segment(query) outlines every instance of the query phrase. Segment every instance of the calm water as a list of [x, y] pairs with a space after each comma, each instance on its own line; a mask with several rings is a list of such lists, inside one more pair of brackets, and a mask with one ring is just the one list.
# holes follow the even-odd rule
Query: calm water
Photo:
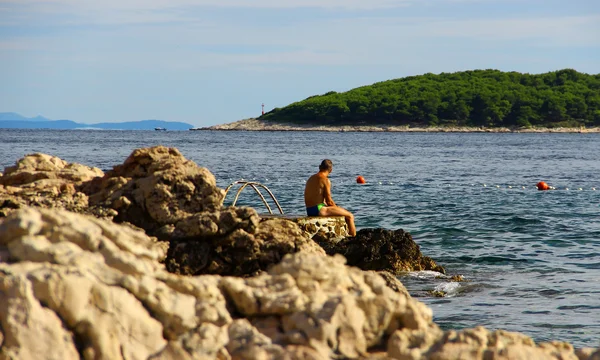
[[[432, 307], [436, 322], [446, 329], [459, 329], [481, 325], [494, 329], [524, 332], [538, 341], [565, 340], [577, 346], [600, 347], [600, 134], [467, 134], [214, 132], [83, 131], [0, 130], [0, 170], [28, 153], [42, 152], [58, 156], [70, 162], [79, 162], [106, 170], [124, 161], [133, 149], [161, 144], [176, 147], [188, 158], [213, 171], [221, 188], [241, 178], [263, 182], [274, 192], [286, 213], [304, 213], [302, 197], [305, 178], [315, 172], [322, 158], [331, 158], [335, 166], [331, 177], [335, 202], [354, 212], [358, 228], [381, 227], [392, 229], [403, 228], [411, 233], [425, 255], [431, 256], [452, 274], [461, 274], [470, 282], [450, 283], [426, 273], [415, 273], [401, 278], [411, 292]], [[541, 179], [559, 190], [538, 193], [534, 186]], [[435, 289], [449, 292], [446, 298], [423, 297], [425, 291]], [[256, 204], [255, 194], [244, 191], [241, 202]], [[355, 183], [356, 175], [363, 175], [369, 183], [361, 186]]]

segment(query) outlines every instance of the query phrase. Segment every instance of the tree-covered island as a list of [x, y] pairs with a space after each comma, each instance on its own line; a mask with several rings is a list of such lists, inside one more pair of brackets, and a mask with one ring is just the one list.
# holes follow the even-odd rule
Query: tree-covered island
[[445, 126], [522, 128], [527, 127], [567, 128], [600, 126], [600, 74], [590, 75], [569, 69], [540, 74], [527, 74], [494, 70], [481, 70], [413, 76], [381, 82], [353, 89], [343, 93], [330, 92], [308, 98], [281, 108], [276, 108], [257, 119], [274, 123], [285, 123], [334, 126], [347, 125], [379, 125], [424, 127]]

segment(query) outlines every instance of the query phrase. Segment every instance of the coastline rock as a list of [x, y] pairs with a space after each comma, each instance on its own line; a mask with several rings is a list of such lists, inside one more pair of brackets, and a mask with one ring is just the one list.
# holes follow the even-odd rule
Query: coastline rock
[[383, 278], [389, 288], [396, 292], [405, 293], [403, 294], [409, 295], [408, 291], [404, 285], [396, 276], [391, 273], [387, 271], [373, 271]]
[[80, 213], [88, 211], [88, 197], [77, 190], [80, 185], [94, 178], [104, 176], [103, 172], [99, 169], [75, 163], [68, 163], [60, 158], [44, 154], [36, 153], [22, 158], [13, 166], [5, 168], [3, 175], [0, 179], [0, 217], [4, 217], [13, 210], [26, 206], [35, 206], [47, 208], [60, 208]]
[[390, 124], [356, 125], [340, 124], [342, 125], [320, 124], [305, 124], [250, 118], [228, 123], [207, 127], [191, 129], [192, 130], [247, 131], [311, 131], [334, 132], [440, 132], [463, 133], [575, 133], [596, 133], [600, 132], [600, 127], [574, 127], [568, 128], [560, 127], [556, 128], [540, 127], [480, 127], [458, 126], [432, 126], [428, 127]]
[[324, 253], [316, 244], [302, 237], [296, 224], [272, 220], [260, 225], [255, 210], [247, 208], [222, 209], [223, 190], [217, 187], [214, 176], [207, 170], [186, 159], [177, 149], [158, 146], [133, 151], [123, 164], [116, 166], [105, 174], [98, 169], [68, 163], [56, 157], [42, 154], [29, 155], [18, 161], [16, 166], [7, 168], [0, 182], [0, 217], [24, 206], [32, 206], [50, 208], [64, 208], [77, 213], [85, 213], [142, 229], [149, 235], [173, 242], [170, 265], [181, 262], [181, 266], [168, 266], [174, 271], [189, 274], [199, 274], [203, 273], [247, 276], [258, 272], [279, 261], [285, 254], [301, 251]]
[[419, 245], [414, 242], [411, 235], [401, 229], [395, 231], [378, 228], [376, 229], [360, 229], [355, 237], [346, 238], [336, 243], [325, 241], [318, 241], [328, 255], [340, 254], [347, 258], [348, 265], [358, 267], [364, 270], [384, 270], [396, 274], [407, 271], [431, 270], [445, 274], [445, 270], [442, 266], [438, 265], [429, 257], [422, 255]]
[[[431, 311], [422, 303], [388, 288], [380, 275], [345, 266], [343, 257], [327, 257], [304, 253], [287, 256], [267, 273], [248, 279], [216, 276], [184, 277], [167, 273], [158, 262], [162, 251], [144, 233], [100, 219], [56, 210], [28, 208], [17, 211], [0, 221], [0, 246], [10, 252], [10, 263], [0, 263], [2, 304], [0, 322], [5, 339], [0, 350], [0, 356], [48, 358], [57, 354], [56, 358], [75, 358], [76, 350], [86, 359], [122, 359], [169, 358], [178, 354], [187, 357], [228, 358], [261, 356], [265, 358], [310, 356], [317, 359], [338, 356], [354, 358], [367, 354], [369, 346], [382, 345], [386, 335], [396, 331], [440, 331], [432, 322]], [[24, 300], [33, 313], [20, 322], [14, 317]], [[55, 335], [33, 345], [30, 341], [42, 338], [49, 329]]]
[[303, 215], [301, 216], [282, 216], [285, 218], [296, 223], [304, 233], [305, 236], [317, 242], [337, 242], [349, 236], [348, 235], [347, 225], [343, 216], [325, 217], [307, 217]]
[[128, 222], [144, 229], [151, 235], [159, 235], [168, 234], [168, 230], [160, 229], [166, 226], [168, 228], [181, 220], [199, 212], [213, 212], [219, 209], [225, 192], [217, 187], [213, 174], [184, 157], [177, 149], [160, 146], [149, 148], [137, 149], [120, 165], [116, 166], [101, 178], [94, 179], [83, 187], [83, 191], [89, 196], [90, 205], [116, 210], [114, 222]]
[[[522, 334], [500, 330], [490, 331], [482, 327], [478, 327], [461, 331], [447, 331], [441, 339], [436, 343], [424, 354], [426, 358], [437, 359], [457, 359], [461, 358], [478, 359], [538, 359], [542, 360], [549, 359], [579, 359], [572, 346], [567, 343], [555, 341], [536, 344], [530, 337]], [[391, 356], [398, 358], [407, 352], [401, 347], [394, 346], [403, 334], [395, 334], [390, 338], [388, 351]]]
[[167, 268], [170, 272], [187, 275], [214, 274], [240, 276], [248, 276], [255, 275], [280, 261], [288, 253], [305, 252], [325, 256], [324, 250], [311, 240], [306, 238], [296, 224], [284, 219], [272, 219], [261, 221], [255, 210], [251, 208], [238, 208], [230, 207], [218, 212], [196, 214], [178, 222], [175, 228], [166, 261]]
[[104, 220], [56, 209], [24, 208], [0, 220], [0, 250], [9, 253], [8, 261], [0, 264], [0, 358], [73, 359], [326, 359], [330, 358], [451, 359], [595, 359], [600, 353], [600, 349], [575, 350], [568, 343], [554, 342], [536, 344], [526, 335], [478, 328], [443, 333], [433, 321], [431, 308], [403, 293], [391, 290], [379, 274], [347, 266], [342, 256], [321, 256], [305, 253], [289, 254], [267, 271], [250, 278], [225, 277], [212, 275], [184, 276], [168, 273], [159, 262], [165, 251], [143, 232]]
[[61, 180], [61, 183], [65, 183], [77, 185], [90, 180], [96, 177], [100, 177], [104, 175], [100, 169], [86, 166], [76, 163], [69, 163], [57, 157], [39, 153], [28, 155], [17, 161], [15, 166], [6, 167], [4, 171], [3, 176], [0, 180], [0, 184], [6, 186], [19, 186], [46, 179], [55, 180]]

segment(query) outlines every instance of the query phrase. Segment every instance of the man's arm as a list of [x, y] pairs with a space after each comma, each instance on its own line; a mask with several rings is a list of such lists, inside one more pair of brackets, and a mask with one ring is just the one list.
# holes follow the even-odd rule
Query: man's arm
[[337, 206], [333, 200], [331, 194], [331, 184], [329, 179], [328, 178], [326, 182], [325, 180], [325, 192], [324, 196], [327, 206]]

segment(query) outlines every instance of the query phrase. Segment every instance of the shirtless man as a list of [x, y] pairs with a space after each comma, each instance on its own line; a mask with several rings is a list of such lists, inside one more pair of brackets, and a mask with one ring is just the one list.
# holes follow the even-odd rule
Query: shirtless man
[[313, 175], [307, 180], [304, 195], [306, 208], [308, 216], [344, 216], [349, 229], [350, 236], [356, 236], [356, 231], [354, 220], [354, 215], [345, 209], [336, 205], [331, 196], [331, 184], [328, 176], [332, 171], [333, 166], [331, 160], [324, 159], [319, 167], [319, 172]]

